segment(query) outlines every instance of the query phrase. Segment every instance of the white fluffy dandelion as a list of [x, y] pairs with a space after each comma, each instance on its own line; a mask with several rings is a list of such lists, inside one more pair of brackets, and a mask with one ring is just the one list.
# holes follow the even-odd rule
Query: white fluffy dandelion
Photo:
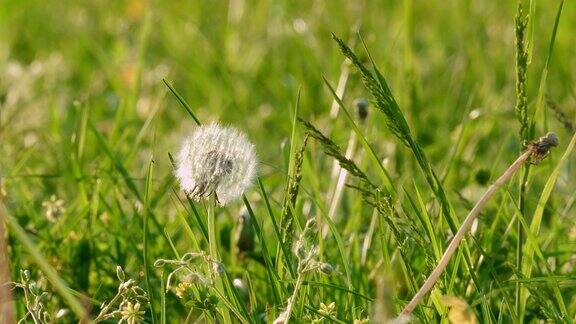
[[240, 197], [252, 183], [256, 173], [256, 159], [254, 146], [243, 133], [232, 127], [226, 127], [216, 124], [198, 127], [190, 136], [186, 138], [177, 156], [177, 164], [176, 175], [183, 191], [196, 201], [206, 198], [215, 193], [218, 203], [224, 205]]

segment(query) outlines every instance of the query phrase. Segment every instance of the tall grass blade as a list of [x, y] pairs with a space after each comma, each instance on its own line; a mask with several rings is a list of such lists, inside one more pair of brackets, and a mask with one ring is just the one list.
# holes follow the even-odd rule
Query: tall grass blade
[[70, 288], [68, 286], [58, 274], [56, 270], [49, 263], [35, 244], [26, 233], [24, 229], [18, 224], [17, 220], [12, 217], [5, 208], [4, 204], [0, 201], [0, 213], [5, 216], [3, 218], [7, 223], [13, 234], [16, 238], [23, 246], [26, 251], [27, 251], [51, 284], [57, 292], [69, 306], [71, 310], [79, 319], [88, 320], [88, 316], [87, 311], [79, 300], [70, 292]]
[[143, 221], [143, 263], [144, 273], [148, 295], [150, 300], [150, 304], [152, 323], [156, 323], [156, 315], [154, 299], [154, 292], [149, 267], [150, 263], [149, 258], [149, 225], [148, 227], [149, 210], [152, 194], [152, 181], [154, 161], [155, 160], [151, 159], [148, 166], [146, 177], [145, 196], [144, 201], [145, 207]]

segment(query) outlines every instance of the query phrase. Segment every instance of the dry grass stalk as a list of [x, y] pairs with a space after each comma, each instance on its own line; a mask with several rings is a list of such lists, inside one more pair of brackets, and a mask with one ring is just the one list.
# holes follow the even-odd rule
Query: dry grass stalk
[[437, 265], [416, 294], [403, 310], [402, 314], [407, 315], [411, 314], [420, 301], [434, 286], [438, 279], [445, 269], [449, 261], [457, 249], [460, 243], [485, 205], [498, 189], [508, 181], [513, 175], [525, 162], [536, 163], [548, 155], [550, 147], [559, 145], [557, 137], [554, 133], [548, 133], [547, 135], [534, 142], [527, 144], [527, 150], [516, 159], [508, 168], [488, 189], [469, 213], [453, 238]]

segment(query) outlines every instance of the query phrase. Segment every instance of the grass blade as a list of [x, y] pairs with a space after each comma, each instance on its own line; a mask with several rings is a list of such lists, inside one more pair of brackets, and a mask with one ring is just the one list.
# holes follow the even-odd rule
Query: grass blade
[[81, 319], [88, 320], [88, 315], [86, 310], [80, 301], [74, 297], [67, 285], [61, 278], [56, 271], [45, 258], [32, 240], [28, 236], [25, 231], [11, 215], [9, 215], [2, 202], [0, 202], [0, 214], [3, 214], [6, 221], [13, 234], [16, 238], [30, 254], [40, 269], [58, 293], [68, 305], [74, 314]]

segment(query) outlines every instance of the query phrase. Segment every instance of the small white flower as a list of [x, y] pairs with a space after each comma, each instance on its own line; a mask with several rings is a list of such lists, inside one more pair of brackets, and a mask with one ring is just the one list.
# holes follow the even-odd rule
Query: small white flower
[[49, 200], [42, 202], [42, 206], [45, 208], [45, 217], [51, 222], [55, 223], [61, 215], [66, 212], [65, 204], [65, 200], [59, 199], [54, 195], [52, 195]]
[[213, 124], [205, 126], [201, 126], [186, 138], [177, 156], [177, 164], [176, 175], [180, 182], [181, 188], [193, 199], [197, 201], [210, 196], [214, 192], [219, 203], [224, 205], [240, 197], [252, 183], [256, 173], [256, 159], [254, 146], [245, 135], [234, 128], [221, 126], [217, 124]]
[[145, 314], [145, 311], [140, 309], [141, 305], [139, 302], [133, 303], [129, 301], [122, 305], [120, 313], [121, 317], [119, 323], [123, 323], [132, 324], [141, 323], [143, 320], [142, 316]]

